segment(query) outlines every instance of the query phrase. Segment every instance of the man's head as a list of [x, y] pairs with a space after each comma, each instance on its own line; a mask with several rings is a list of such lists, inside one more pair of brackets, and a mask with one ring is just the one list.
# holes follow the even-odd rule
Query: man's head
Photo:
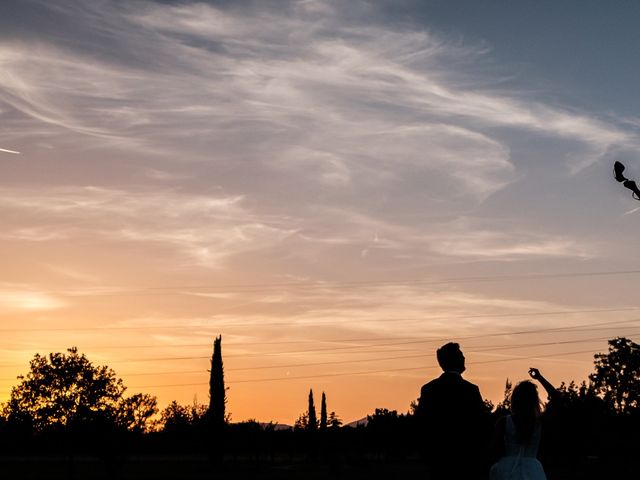
[[465, 358], [460, 349], [459, 344], [450, 342], [444, 345], [437, 350], [437, 359], [440, 366], [445, 372], [450, 371], [454, 371], [462, 374], [465, 370]]

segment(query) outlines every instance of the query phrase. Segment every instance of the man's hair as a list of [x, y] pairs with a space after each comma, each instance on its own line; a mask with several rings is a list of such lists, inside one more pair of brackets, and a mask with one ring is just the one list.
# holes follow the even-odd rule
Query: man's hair
[[460, 372], [464, 371], [464, 363], [463, 356], [458, 343], [450, 342], [439, 348], [436, 353], [438, 362], [441, 368], [445, 371], [455, 370]]

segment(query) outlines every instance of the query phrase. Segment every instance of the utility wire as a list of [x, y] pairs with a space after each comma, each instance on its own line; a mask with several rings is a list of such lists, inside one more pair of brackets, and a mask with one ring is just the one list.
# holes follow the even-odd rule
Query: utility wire
[[[268, 356], [314, 352], [320, 352], [348, 350], [379, 347], [406, 345], [441, 342], [445, 341], [450, 337], [432, 337], [400, 342], [393, 342], [371, 345], [357, 345], [341, 347], [310, 349], [280, 352], [270, 352], [258, 354], [242, 354], [226, 355], [225, 358], [244, 357], [242, 358], [268, 355]], [[456, 337], [456, 340], [468, 340], [500, 336], [517, 335], [522, 335], [536, 333], [556, 332], [567, 331], [577, 331], [578, 328], [583, 327], [605, 325], [615, 323], [635, 323], [640, 322], [640, 317], [626, 321], [604, 322], [589, 324], [585, 324], [563, 327], [546, 328], [516, 331], [460, 336]]]
[[[348, 353], [367, 353], [361, 349], [368, 349], [392, 346], [409, 345], [442, 342], [448, 339], [444, 337], [432, 337], [420, 339], [398, 342], [391, 342], [379, 344], [367, 345], [353, 345], [349, 346], [289, 351], [246, 354], [225, 355], [225, 358], [233, 358], [240, 357], [244, 358], [288, 355], [292, 354], [326, 352], [335, 352], [339, 351], [343, 354]], [[566, 331], [578, 331], [580, 327], [587, 327], [616, 324], [624, 323], [625, 324], [640, 322], [640, 318], [623, 321], [614, 321], [585, 324], [564, 327], [546, 328], [527, 330], [503, 332], [473, 335], [455, 337], [457, 341], [501, 336], [522, 335], [537, 333], [559, 332]], [[146, 362], [169, 361], [198, 360], [207, 359], [211, 356], [182, 356], [178, 357], [157, 357], [124, 359], [112, 362], [116, 364], [121, 363], [133, 363]], [[11, 367], [22, 366], [21, 364], [2, 364], [0, 367]], [[344, 350], [358, 350], [358, 352], [349, 352]]]
[[[225, 346], [229, 346], [278, 345], [303, 344], [342, 344], [354, 342], [379, 341], [396, 340], [405, 340], [416, 339], [415, 335], [406, 337], [398, 336], [388, 336], [349, 338], [317, 339], [299, 340], [252, 342], [225, 342]], [[150, 344], [140, 345], [83, 345], [83, 349], [109, 350], [114, 349], [156, 349], [179, 348], [189, 348], [212, 349], [212, 343], [196, 343], [194, 344]], [[613, 325], [611, 326], [588, 328], [578, 328], [572, 329], [572, 332], [581, 332], [605, 330], [609, 330], [617, 327]], [[622, 320], [613, 322], [617, 324], [622, 323], [624, 324], [640, 320], [639, 318], [626, 321]], [[23, 351], [15, 348], [13, 350]], [[633, 326], [629, 328], [637, 328]]]
[[[334, 365], [394, 360], [433, 357], [433, 353], [428, 354], [410, 355], [387, 357], [380, 357], [351, 360], [343, 360], [305, 363], [285, 364], [265, 366], [246, 367], [226, 369], [227, 372], [249, 371], [282, 368], [291, 368], [315, 366]], [[518, 348], [527, 348], [543, 346], [562, 345], [580, 343], [588, 343], [598, 341], [606, 340], [610, 337], [598, 337], [594, 338], [576, 340], [510, 345], [495, 346], [476, 349], [472, 347], [465, 350], [468, 354], [490, 352], [501, 350], [508, 350]], [[189, 371], [157, 372], [143, 373], [123, 374], [123, 376], [140, 376], [151, 375], [174, 374], [202, 374], [203, 370]]]
[[[319, 362], [287, 364], [272, 365], [268, 366], [245, 367], [228, 369], [227, 372], [231, 372], [261, 370], [281, 368], [290, 368], [329, 365], [334, 365], [383, 361], [432, 357], [432, 353], [427, 354], [409, 355], [386, 357], [379, 357], [351, 360], [343, 360]], [[529, 343], [499, 345], [480, 347], [468, 347], [471, 349], [466, 349], [466, 353], [479, 353], [499, 351], [501, 350], [524, 349], [535, 347], [573, 344], [580, 343], [588, 343], [597, 341], [608, 340], [610, 337], [595, 337], [583, 339], [560, 341]], [[172, 375], [195, 374], [201, 374], [206, 371], [202, 369], [200, 370], [129, 373], [123, 373], [122, 377], [139, 376]], [[13, 379], [4, 378], [0, 380], [8, 381]]]
[[[197, 285], [145, 287], [137, 289], [130, 289], [126, 291], [104, 292], [84, 292], [80, 293], [68, 292], [60, 292], [56, 295], [65, 296], [132, 296], [167, 295], [169, 290], [200, 290], [204, 289], [230, 292], [259, 292], [282, 288], [325, 289], [337, 288], [341, 289], [348, 288], [368, 286], [374, 287], [378, 286], [401, 285], [434, 285], [483, 282], [490, 282], [560, 278], [593, 277], [640, 274], [640, 270], [619, 270], [617, 271], [567, 272], [560, 273], [483, 276], [455, 277], [441, 280], [432, 280], [415, 278], [411, 279], [356, 281], [349, 281], [335, 282], [331, 281], [303, 282], [295, 282], [244, 284]], [[175, 294], [189, 294], [189, 292], [176, 292]]]
[[[290, 322], [230, 323], [224, 323], [220, 325], [202, 324], [129, 326], [67, 327], [25, 328], [0, 328], [0, 332], [18, 332], [91, 331], [117, 330], [176, 329], [182, 330], [200, 328], [218, 329], [233, 327], [251, 327], [255, 328], [266, 326], [288, 326], [292, 327], [305, 326], [348, 325], [349, 321], [337, 322]], [[367, 323], [388, 322], [420, 322], [440, 320], [448, 320], [482, 318], [501, 318], [557, 315], [591, 313], [606, 313], [638, 311], [640, 307], [595, 309], [583, 310], [564, 310], [537, 312], [524, 312], [500, 314], [487, 314], [448, 316], [421, 318], [377, 318], [360, 320]]]
[[[250, 379], [225, 382], [229, 384], [252, 383], [291, 380], [322, 378], [383, 373], [390, 373], [394, 372], [433, 369], [440, 368], [433, 365], [427, 366], [411, 367], [391, 369], [372, 370], [353, 372], [345, 372], [298, 376], [292, 376]], [[474, 362], [470, 362], [469, 365], [474, 365], [496, 363], [510, 362], [518, 360], [545, 358], [551, 358], [577, 354], [592, 353], [592, 350], [583, 350], [579, 351], [567, 352], [562, 353], [545, 355], [524, 356], [502, 359]], [[139, 386], [129, 387], [134, 389], [151, 388], [179, 387], [192, 386], [204, 386], [209, 384], [200, 382], [201, 383], [189, 383]]]
[[[273, 369], [278, 368], [288, 368], [343, 364], [359, 363], [368, 362], [418, 358], [433, 357], [433, 353], [427, 354], [386, 357], [379, 357], [344, 361], [344, 360], [321, 362], [272, 365], [270, 366], [264, 366], [232, 368], [225, 371], [230, 372]], [[608, 340], [610, 337], [597, 337], [586, 339], [549, 342], [531, 343], [512, 345], [503, 345], [478, 348], [471, 347], [465, 351], [468, 353], [480, 353], [519, 348], [523, 349], [527, 348], [545, 346], [573, 344], [578, 343], [588, 343], [597, 341]], [[128, 374], [123, 374], [123, 376], [133, 376], [170, 374], [188, 374], [203, 373], [203, 369], [197, 371], [169, 372], [157, 373], [159, 372]]]
[[[254, 357], [275, 356], [304, 353], [331, 352], [349, 350], [359, 350], [365, 348], [373, 348], [404, 345], [408, 345], [441, 342], [447, 340], [441, 336], [421, 339], [398, 342], [393, 342], [371, 345], [357, 345], [338, 347], [312, 349], [278, 352], [272, 352], [249, 354], [237, 354], [225, 355], [225, 358], [235, 358], [240, 357], [245, 358]], [[618, 321], [614, 322], [603, 322], [595, 324], [585, 324], [568, 327], [542, 328], [540, 329], [473, 335], [457, 337], [457, 340], [466, 340], [499, 336], [512, 335], [522, 335], [534, 333], [553, 332], [571, 330], [576, 327], [594, 326], [622, 322]], [[138, 359], [126, 359], [119, 363], [158, 361], [207, 359], [211, 356], [186, 356], [184, 357], [162, 357]], [[626, 321], [625, 323], [635, 323], [640, 321], [640, 317], [635, 319]]]

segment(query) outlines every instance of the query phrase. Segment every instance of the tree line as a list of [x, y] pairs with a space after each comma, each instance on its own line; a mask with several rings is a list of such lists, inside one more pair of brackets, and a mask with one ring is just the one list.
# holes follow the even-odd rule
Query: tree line
[[[124, 383], [111, 368], [94, 364], [74, 347], [63, 353], [36, 354], [30, 362], [28, 373], [18, 377], [19, 383], [12, 388], [9, 400], [0, 407], [0, 447], [5, 451], [39, 448], [46, 451], [64, 448], [107, 450], [117, 445], [129, 452], [137, 450], [169, 452], [182, 451], [207, 452], [220, 460], [230, 455], [276, 455], [277, 451], [295, 455], [370, 455], [388, 457], [419, 456], [421, 433], [415, 418], [415, 402], [403, 413], [379, 407], [368, 416], [366, 424], [357, 428], [345, 428], [337, 414], [327, 409], [327, 395], [322, 391], [319, 418], [316, 411], [313, 390], [309, 391], [306, 410], [298, 417], [292, 430], [278, 430], [274, 424], [261, 424], [254, 420], [233, 424], [226, 410], [227, 401], [223, 367], [221, 337], [214, 339], [211, 363], [208, 404], [181, 405], [174, 400], [160, 412], [155, 396], [142, 393], [127, 395]], [[608, 352], [594, 355], [594, 369], [587, 380], [579, 384], [572, 382], [561, 384], [562, 402], [546, 412], [543, 422], [548, 442], [541, 454], [547, 458], [547, 464], [563, 464], [570, 458], [620, 459], [637, 448], [640, 428], [640, 346], [626, 337], [608, 340]], [[485, 400], [487, 426], [509, 410], [511, 383], [507, 381], [504, 399], [496, 405]]]
[[140, 393], [127, 395], [123, 380], [117, 377], [113, 369], [106, 366], [96, 366], [74, 346], [64, 353], [36, 354], [29, 364], [28, 374], [18, 376], [19, 384], [12, 387], [9, 400], [0, 409], [0, 420], [3, 430], [27, 432], [35, 435], [65, 430], [84, 429], [102, 429], [123, 430], [135, 433], [146, 433], [157, 430], [178, 428], [182, 425], [205, 423], [212, 431], [220, 430], [228, 421], [226, 414], [226, 393], [220, 335], [213, 342], [210, 376], [209, 401], [208, 406], [195, 403], [189, 407], [180, 405], [174, 400], [157, 416], [159, 412], [156, 396]]
[[321, 411], [319, 421], [317, 418], [313, 394], [313, 390], [310, 388], [308, 399], [308, 406], [307, 410], [299, 415], [294, 424], [294, 429], [300, 431], [310, 431], [312, 432], [318, 430], [322, 431], [328, 428], [339, 428], [343, 422], [333, 410], [327, 415], [327, 402], [325, 392], [322, 392], [321, 403]]

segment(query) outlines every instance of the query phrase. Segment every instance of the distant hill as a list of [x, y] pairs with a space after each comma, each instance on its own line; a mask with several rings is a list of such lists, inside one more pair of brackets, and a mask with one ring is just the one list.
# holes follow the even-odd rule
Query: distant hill
[[342, 426], [346, 427], [355, 428], [356, 428], [360, 426], [366, 427], [368, 423], [368, 419], [367, 417], [363, 417], [363, 418], [353, 421]]
[[264, 429], [268, 428], [273, 425], [274, 431], [289, 430], [294, 428], [290, 425], [277, 423], [275, 424], [267, 423], [263, 422], [259, 422], [259, 425]]
[[[293, 426], [286, 424], [279, 424], [281, 423], [272, 424], [268, 422], [258, 422], [260, 426], [264, 429], [268, 428], [273, 424], [276, 431], [289, 430], [293, 429]], [[366, 416], [362, 418], [343, 425], [342, 427], [356, 428], [360, 426], [365, 427], [368, 425], [368, 420]]]

